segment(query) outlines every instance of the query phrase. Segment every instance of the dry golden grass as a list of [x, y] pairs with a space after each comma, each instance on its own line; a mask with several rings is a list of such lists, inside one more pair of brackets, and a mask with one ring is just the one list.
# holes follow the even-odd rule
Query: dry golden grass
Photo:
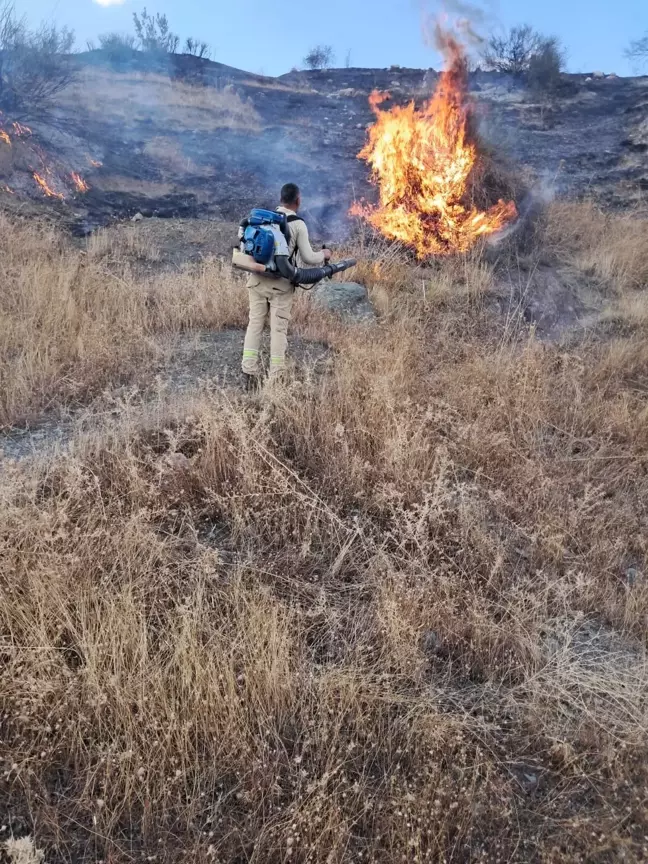
[[254, 132], [260, 128], [260, 118], [252, 104], [242, 98], [231, 85], [222, 89], [192, 85], [157, 74], [109, 72], [87, 69], [79, 80], [61, 93], [60, 102], [62, 107], [73, 107], [75, 111], [84, 110], [106, 122], [127, 123], [153, 121], [159, 127], [190, 129], [209, 131], [225, 127]]
[[245, 299], [233, 286], [229, 270], [217, 262], [208, 262], [146, 281], [135, 279], [130, 266], [137, 260], [157, 261], [159, 250], [143, 244], [136, 230], [100, 233], [90, 240], [86, 255], [71, 246], [51, 227], [11, 222], [0, 215], [0, 425], [12, 424], [54, 404], [77, 400], [111, 380], [129, 378], [159, 351], [157, 338], [200, 324], [217, 327], [242, 320]]
[[[336, 354], [331, 373], [267, 388], [254, 399], [219, 392], [167, 406], [157, 418], [77, 442], [76, 452], [39, 464], [5, 466], [0, 504], [1, 759], [0, 808], [25, 822], [48, 860], [318, 862], [643, 862], [648, 856], [647, 768], [648, 476], [648, 342], [642, 333], [570, 349], [541, 344], [489, 314], [484, 303], [496, 271], [477, 258], [443, 263], [435, 276], [444, 289], [429, 302], [403, 256], [387, 253], [380, 266], [362, 271], [386, 310], [376, 329], [335, 325], [300, 301], [296, 324], [328, 338]], [[151, 289], [131, 284], [123, 295], [85, 290], [89, 332], [102, 320], [102, 343], [126, 359], [118, 313], [104, 317], [103, 307], [129, 299], [128, 317], [143, 335], [181, 323], [219, 326], [225, 274], [212, 263], [203, 270], [204, 285], [159, 286], [158, 310], [146, 319], [135, 298]], [[48, 285], [71, 282], [69, 252], [48, 232], [32, 239], [31, 254], [11, 253], [17, 290], [36, 291], [29, 261], [42, 255], [50, 262]], [[76, 261], [79, 273], [110, 256], [99, 239], [98, 250]], [[0, 354], [3, 371], [29, 343], [24, 340]], [[80, 360], [70, 353], [66, 375], [80, 375]], [[50, 346], [67, 328], [47, 329]], [[636, 286], [639, 277], [626, 266], [623, 277]]]
[[144, 153], [176, 173], [209, 175], [213, 173], [212, 169], [201, 168], [190, 158], [186, 156], [178, 142], [167, 136], [157, 136], [145, 142]]
[[555, 202], [549, 209], [543, 245], [555, 251], [561, 260], [567, 262], [583, 275], [616, 293], [621, 293], [644, 288], [648, 283], [648, 220], [637, 218], [631, 214], [621, 215], [606, 213], [594, 203], [578, 204]]

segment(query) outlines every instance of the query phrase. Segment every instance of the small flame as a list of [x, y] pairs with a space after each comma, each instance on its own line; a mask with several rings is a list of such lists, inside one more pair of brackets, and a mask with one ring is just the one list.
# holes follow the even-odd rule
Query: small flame
[[1, 187], [3, 192], [10, 194], [15, 194], [13, 189], [12, 189], [7, 185], [5, 185]]
[[76, 172], [71, 172], [71, 178], [76, 188], [79, 193], [84, 193], [89, 190], [89, 186], [85, 180]]
[[65, 195], [58, 193], [51, 189], [47, 182], [41, 175], [36, 172], [33, 172], [33, 177], [36, 182], [41, 188], [44, 193], [47, 197], [53, 197], [63, 201]]
[[104, 164], [100, 161], [94, 160], [90, 158], [88, 159], [90, 166], [91, 166], [95, 168], [101, 168]]
[[438, 31], [449, 61], [431, 100], [418, 111], [413, 102], [404, 107], [397, 106], [386, 112], [379, 107], [389, 94], [374, 92], [369, 99], [377, 120], [369, 132], [369, 141], [357, 157], [371, 164], [373, 177], [379, 188], [379, 206], [373, 207], [357, 203], [351, 207], [351, 214], [363, 217], [384, 235], [414, 248], [419, 258], [468, 251], [480, 236], [498, 231], [517, 215], [515, 203], [501, 201], [484, 212], [468, 203], [469, 178], [478, 158], [477, 147], [469, 132], [470, 107], [467, 100], [467, 64], [461, 45], [452, 37]]
[[11, 146], [11, 140], [9, 135], [4, 131], [0, 129], [0, 141], [2, 141], [8, 145]]

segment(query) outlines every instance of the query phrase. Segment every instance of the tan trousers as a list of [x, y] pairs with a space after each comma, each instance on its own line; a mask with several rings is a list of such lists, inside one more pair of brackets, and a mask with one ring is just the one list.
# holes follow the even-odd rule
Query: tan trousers
[[269, 312], [270, 316], [271, 342], [270, 347], [270, 376], [284, 369], [287, 344], [287, 333], [294, 296], [294, 288], [285, 280], [268, 279], [260, 277], [253, 277], [248, 281], [249, 303], [249, 322], [244, 343], [242, 368], [245, 373], [255, 375], [260, 373], [259, 353], [264, 326]]

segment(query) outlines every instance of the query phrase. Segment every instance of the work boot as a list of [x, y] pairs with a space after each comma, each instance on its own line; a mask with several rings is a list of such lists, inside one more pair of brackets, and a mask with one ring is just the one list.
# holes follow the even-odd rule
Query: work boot
[[251, 393], [257, 392], [260, 389], [261, 383], [259, 376], [254, 374], [243, 373], [243, 378], [244, 388], [246, 392]]

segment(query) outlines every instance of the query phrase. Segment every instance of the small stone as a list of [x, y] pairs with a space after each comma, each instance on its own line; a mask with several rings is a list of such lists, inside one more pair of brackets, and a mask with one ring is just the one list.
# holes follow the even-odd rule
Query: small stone
[[143, 221], [144, 217], [142, 213], [138, 212], [131, 218], [131, 222], [137, 223], [138, 222]]
[[369, 300], [366, 288], [358, 283], [348, 282], [340, 282], [322, 281], [312, 293], [312, 300], [314, 304], [320, 306], [338, 314], [347, 321], [357, 321], [369, 322], [375, 320], [376, 316], [374, 308]]

